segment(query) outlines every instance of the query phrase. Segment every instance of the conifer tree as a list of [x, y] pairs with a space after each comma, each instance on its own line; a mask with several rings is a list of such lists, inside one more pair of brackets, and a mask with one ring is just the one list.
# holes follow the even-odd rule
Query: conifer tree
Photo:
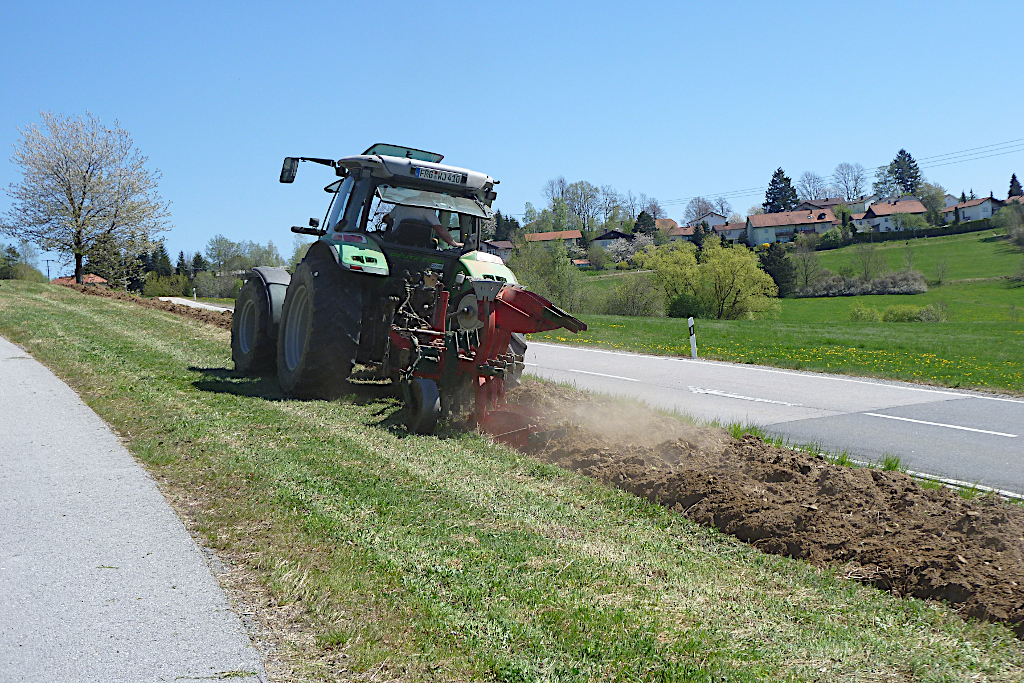
[[766, 213], [777, 213], [792, 210], [799, 202], [798, 196], [790, 178], [786, 176], [781, 166], [774, 173], [767, 191], [763, 208]]
[[918, 187], [923, 181], [917, 162], [914, 159], [905, 149], [901, 149], [893, 161], [890, 165], [890, 171], [900, 189], [903, 193], [912, 195], [916, 194]]
[[176, 267], [177, 274], [182, 275], [188, 275], [188, 268], [186, 259], [183, 251], [179, 251]]
[[962, 192], [958, 202], [963, 203], [967, 202], [967, 197], [965, 192], [963, 190]]
[[1008, 195], [1008, 198], [1016, 196], [1020, 196], [1024, 195], [1024, 191], [1023, 189], [1014, 172], [1011, 177]]
[[163, 242], [160, 242], [153, 251], [151, 257], [152, 269], [156, 271], [159, 276], [167, 277], [171, 275], [173, 271], [170, 259]]

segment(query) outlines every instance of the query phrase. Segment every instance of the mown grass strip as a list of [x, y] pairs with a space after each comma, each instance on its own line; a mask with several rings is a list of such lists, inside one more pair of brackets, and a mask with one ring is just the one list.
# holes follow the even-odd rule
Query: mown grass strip
[[1024, 645], [1001, 626], [965, 622], [947, 607], [886, 595], [799, 562], [767, 555], [631, 496], [492, 444], [477, 436], [450, 430], [439, 437], [410, 437], [397, 424], [397, 403], [372, 385], [337, 403], [284, 401], [273, 380], [236, 378], [230, 371], [228, 336], [222, 331], [171, 315], [44, 285], [4, 284], [0, 292], [0, 333], [23, 346], [77, 388], [87, 402], [125, 437], [130, 448], [174, 496], [187, 502], [205, 539], [259, 576], [281, 604], [301, 604], [316, 644], [297, 648], [310, 678], [397, 677], [414, 680], [825, 680], [1017, 680], [1024, 665]]

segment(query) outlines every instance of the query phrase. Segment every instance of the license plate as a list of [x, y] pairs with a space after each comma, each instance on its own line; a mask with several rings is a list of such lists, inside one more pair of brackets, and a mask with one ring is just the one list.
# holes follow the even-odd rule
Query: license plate
[[466, 181], [466, 177], [463, 173], [419, 167], [414, 167], [415, 176], [418, 178], [455, 184], [464, 184]]

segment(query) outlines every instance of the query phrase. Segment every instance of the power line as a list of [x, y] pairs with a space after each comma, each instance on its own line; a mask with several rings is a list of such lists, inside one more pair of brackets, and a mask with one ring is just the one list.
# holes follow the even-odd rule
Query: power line
[[[1011, 154], [1024, 152], [1024, 138], [1018, 139], [921, 158], [916, 160], [920, 169], [935, 168]], [[711, 194], [698, 195], [659, 201], [660, 206], [675, 206], [686, 203], [697, 198], [702, 198], [710, 200], [719, 199], [738, 199], [759, 194], [767, 190], [768, 186], [756, 187]], [[514, 214], [503, 214], [513, 216], [524, 216], [524, 213]], [[869, 168], [878, 168], [881, 166], [870, 166]]]

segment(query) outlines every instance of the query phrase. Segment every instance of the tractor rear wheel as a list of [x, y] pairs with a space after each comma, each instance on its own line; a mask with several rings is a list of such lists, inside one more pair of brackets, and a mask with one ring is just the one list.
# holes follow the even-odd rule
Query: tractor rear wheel
[[257, 276], [252, 276], [245, 283], [235, 301], [235, 308], [232, 319], [231, 341], [232, 357], [236, 370], [246, 376], [270, 374], [275, 370], [277, 339], [270, 333], [272, 328], [269, 297], [262, 279]]
[[283, 306], [277, 346], [277, 368], [280, 385], [287, 395], [305, 398], [333, 399], [340, 395], [350, 374], [359, 343], [362, 307], [362, 291], [357, 277], [341, 269], [329, 255], [320, 254], [315, 244], [309, 256], [298, 265], [289, 285]]

